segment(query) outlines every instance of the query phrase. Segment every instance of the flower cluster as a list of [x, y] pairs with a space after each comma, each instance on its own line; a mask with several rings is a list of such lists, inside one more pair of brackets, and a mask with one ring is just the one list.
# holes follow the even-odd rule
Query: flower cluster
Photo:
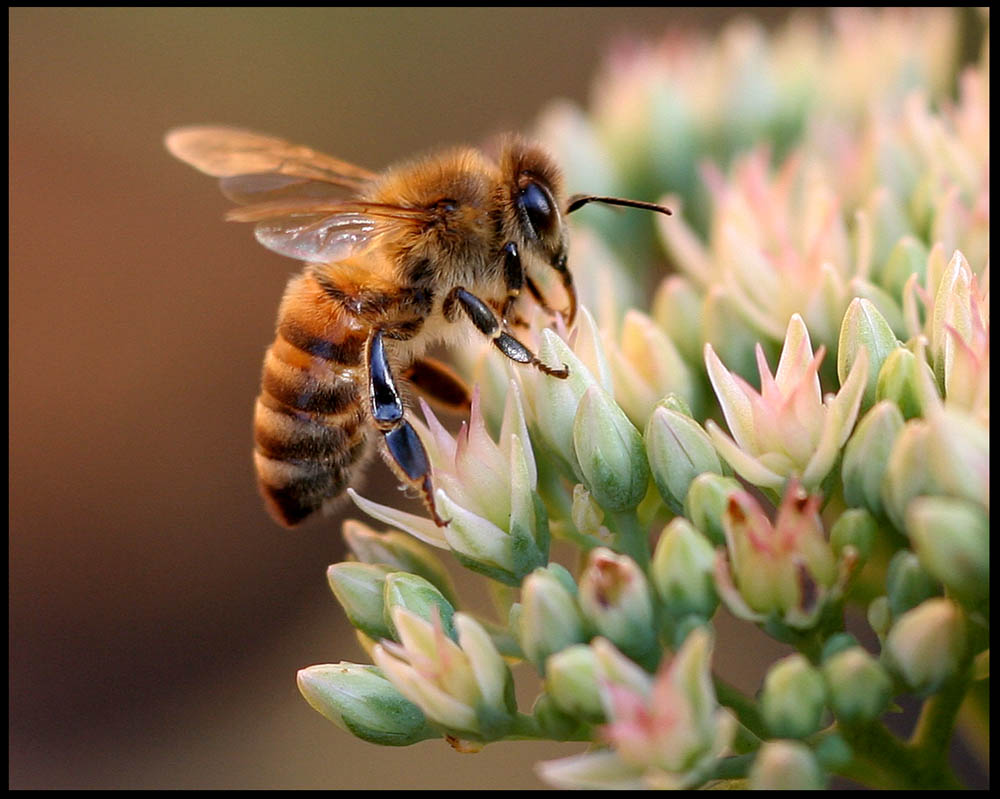
[[[310, 704], [344, 730], [373, 743], [404, 746], [439, 736], [468, 751], [502, 739], [545, 739], [591, 743], [581, 755], [540, 764], [537, 773], [552, 786], [588, 788], [689, 788], [740, 781], [759, 788], [821, 788], [835, 775], [876, 788], [956, 787], [946, 750], [962, 703], [975, 718], [978, 682], [988, 676], [989, 532], [989, 251], [988, 32], [975, 62], [954, 71], [971, 19], [947, 9], [853, 10], [833, 13], [829, 29], [800, 18], [774, 34], [737, 24], [716, 40], [668, 36], [658, 43], [621, 45], [598, 78], [590, 112], [559, 103], [543, 115], [538, 132], [565, 165], [570, 188], [662, 200], [683, 213], [655, 221], [588, 210], [573, 231], [573, 262], [582, 302], [574, 328], [537, 313], [523, 337], [545, 362], [569, 367], [565, 381], [508, 362], [489, 346], [459, 358], [475, 387], [469, 417], [454, 434], [422, 403], [424, 422], [413, 420], [431, 461], [436, 504], [447, 525], [350, 493], [358, 508], [393, 529], [381, 531], [351, 520], [343, 528], [352, 559], [329, 567], [328, 579], [373, 665], [344, 663], [303, 668], [298, 685]], [[770, 667], [753, 698], [719, 679], [712, 656], [727, 645], [712, 624], [719, 606], [791, 649]], [[921, 700], [924, 713], [909, 741], [892, 736], [881, 718], [904, 693]], [[494, 615], [464, 610], [448, 561], [490, 589]], [[531, 708], [517, 707], [512, 665], [536, 670], [542, 690]]]

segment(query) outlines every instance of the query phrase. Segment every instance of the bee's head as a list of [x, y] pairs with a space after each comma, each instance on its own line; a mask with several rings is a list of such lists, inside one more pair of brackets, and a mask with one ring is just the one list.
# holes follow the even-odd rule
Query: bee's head
[[552, 158], [540, 148], [518, 139], [511, 139], [504, 149], [501, 159], [501, 170], [506, 184], [503, 189], [507, 194], [514, 219], [507, 221], [516, 229], [508, 232], [518, 239], [522, 248], [534, 254], [553, 266], [561, 259], [565, 265], [567, 232], [563, 214], [562, 177]]

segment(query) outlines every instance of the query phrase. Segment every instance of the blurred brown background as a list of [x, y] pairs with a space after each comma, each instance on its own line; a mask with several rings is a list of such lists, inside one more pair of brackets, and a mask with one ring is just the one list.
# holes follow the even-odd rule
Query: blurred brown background
[[[252, 9], [10, 9], [10, 545], [10, 695], [9, 784], [17, 788], [252, 788], [539, 787], [530, 763], [583, 747], [501, 743], [474, 757], [456, 755], [441, 741], [391, 751], [355, 741], [311, 710], [294, 687], [296, 669], [313, 663], [364, 659], [326, 585], [323, 570], [341, 556], [339, 522], [326, 519], [289, 533], [269, 521], [255, 492], [250, 455], [250, 419], [263, 351], [271, 340], [278, 299], [296, 264], [259, 248], [246, 228], [222, 223], [226, 203], [211, 180], [172, 160], [161, 146], [164, 131], [181, 123], [220, 122], [271, 132], [373, 168], [442, 143], [477, 143], [498, 130], [526, 128], [548, 100], [563, 96], [586, 104], [588, 85], [607, 44], [619, 34], [654, 35], [672, 24], [720, 27], [735, 11], [721, 7], [694, 12], [675, 9]], [[785, 12], [765, 9], [751, 12], [772, 21]], [[392, 479], [378, 464], [371, 483]]]

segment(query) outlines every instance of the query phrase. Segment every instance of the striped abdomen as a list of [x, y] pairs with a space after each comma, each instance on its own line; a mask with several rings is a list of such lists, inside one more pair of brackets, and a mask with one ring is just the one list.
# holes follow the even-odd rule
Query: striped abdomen
[[283, 525], [294, 526], [322, 507], [324, 503], [340, 495], [348, 484], [352, 468], [366, 455], [369, 426], [365, 409], [363, 355], [367, 331], [347, 320], [308, 273], [292, 279], [279, 312], [277, 337], [265, 356], [261, 389], [254, 413], [255, 461], [259, 486], [272, 515]]

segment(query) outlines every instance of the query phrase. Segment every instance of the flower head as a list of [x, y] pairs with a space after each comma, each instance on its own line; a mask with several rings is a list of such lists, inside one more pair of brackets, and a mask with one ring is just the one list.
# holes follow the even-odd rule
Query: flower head
[[400, 693], [420, 708], [430, 720], [451, 732], [477, 739], [501, 737], [509, 726], [514, 710], [511, 675], [486, 631], [468, 615], [459, 613], [453, 618], [458, 637], [457, 644], [446, 635], [439, 619], [428, 622], [404, 608], [395, 607], [392, 618], [401, 643], [384, 640], [372, 649], [375, 662]]
[[742, 477], [759, 486], [779, 490], [790, 477], [798, 477], [809, 490], [818, 487], [829, 472], [857, 417], [867, 378], [867, 356], [861, 351], [839, 393], [824, 400], [821, 394], [818, 371], [824, 348], [813, 355], [809, 334], [801, 317], [796, 314], [791, 317], [776, 375], [772, 375], [759, 344], [756, 349], [762, 387], [760, 392], [726, 369], [708, 343], [705, 350], [706, 367], [733, 437], [726, 436], [711, 420], [707, 424], [708, 432], [720, 453]]
[[611, 749], [541, 764], [540, 772], [544, 780], [561, 787], [620, 787], [683, 788], [697, 783], [712, 764], [726, 752], [735, 731], [735, 720], [717, 704], [709, 673], [712, 647], [711, 637], [702, 627], [691, 632], [674, 658], [661, 666], [654, 679], [621, 666], [622, 655], [603, 643], [598, 654], [599, 667], [605, 675], [603, 695], [608, 723], [601, 729], [601, 736]]
[[846, 561], [838, 562], [826, 538], [818, 511], [820, 498], [807, 493], [794, 481], [788, 486], [774, 522], [770, 521], [754, 498], [746, 492], [735, 492], [730, 495], [728, 508], [723, 518], [727, 545], [726, 552], [720, 551], [716, 564], [716, 581], [721, 597], [733, 613], [743, 618], [760, 622], [775, 616], [792, 627], [805, 628], [814, 623], [828, 598], [834, 597], [846, 581], [844, 570], [853, 565]]

